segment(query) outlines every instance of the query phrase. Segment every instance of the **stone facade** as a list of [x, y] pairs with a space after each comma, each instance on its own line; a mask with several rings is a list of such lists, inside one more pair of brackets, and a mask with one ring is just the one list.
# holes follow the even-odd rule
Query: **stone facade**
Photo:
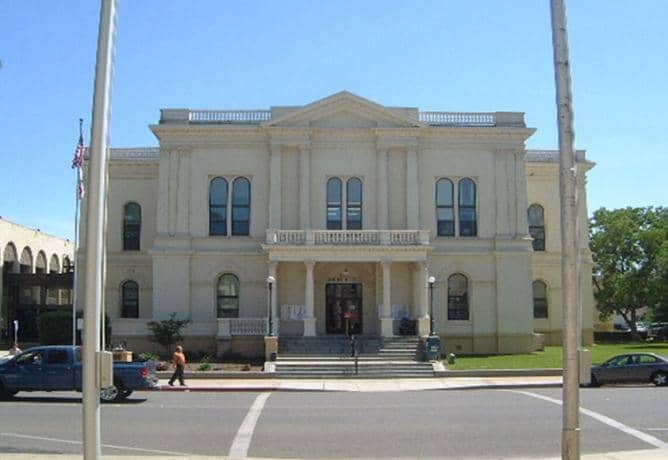
[[[304, 106], [252, 111], [196, 111], [185, 109], [163, 109], [159, 123], [150, 127], [159, 141], [159, 148], [112, 150], [109, 170], [106, 311], [113, 318], [112, 341], [123, 340], [136, 349], [149, 347], [147, 321], [167, 318], [172, 313], [192, 321], [185, 332], [187, 347], [219, 353], [261, 354], [270, 304], [274, 332], [280, 335], [323, 335], [344, 333], [347, 326], [354, 333], [387, 336], [397, 334], [401, 318], [413, 320], [419, 335], [428, 335], [432, 307], [435, 331], [442, 337], [446, 351], [473, 353], [512, 353], [530, 351], [536, 342], [535, 331], [546, 335], [548, 343], [558, 343], [561, 332], [561, 297], [558, 172], [557, 152], [526, 151], [525, 142], [535, 131], [525, 126], [523, 113], [467, 113], [421, 112], [415, 108], [385, 107], [345, 91]], [[584, 341], [592, 341], [591, 261], [585, 225], [581, 226], [583, 331]], [[544, 250], [534, 250], [526, 213], [532, 203], [543, 209]], [[585, 174], [593, 165], [578, 151], [579, 217], [586, 223]], [[533, 281], [544, 282], [546, 294], [539, 301], [543, 312], [535, 319]]]

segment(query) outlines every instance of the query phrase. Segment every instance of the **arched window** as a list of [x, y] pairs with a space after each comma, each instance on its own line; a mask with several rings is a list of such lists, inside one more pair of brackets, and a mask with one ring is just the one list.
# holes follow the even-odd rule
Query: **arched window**
[[217, 293], [217, 318], [235, 318], [239, 317], [239, 280], [234, 274], [222, 274], [218, 280]]
[[43, 274], [46, 273], [47, 269], [47, 262], [45, 253], [43, 251], [39, 251], [36, 259], [35, 268], [35, 273], [39, 274]]
[[469, 320], [468, 280], [467, 277], [461, 274], [453, 274], [448, 279], [448, 320]]
[[66, 254], [63, 258], [63, 263], [62, 272], [65, 273], [69, 273], [73, 271], [72, 268], [72, 264], [70, 258]]
[[327, 230], [342, 230], [342, 181], [338, 178], [330, 178], [327, 183]]
[[3, 260], [2, 273], [14, 273], [18, 272], [19, 268], [18, 260], [18, 256], [16, 248], [13, 243], [9, 242], [5, 247], [3, 254]]
[[129, 250], [136, 251], [140, 250], [141, 220], [141, 208], [139, 204], [132, 202], [125, 204], [124, 209], [123, 232], [123, 250]]
[[346, 223], [346, 228], [349, 230], [358, 230], [362, 229], [362, 201], [363, 197], [362, 182], [359, 178], [354, 177], [347, 180], [347, 201], [346, 212], [347, 216]]
[[455, 220], [454, 209], [453, 188], [453, 184], [449, 179], [444, 178], [437, 180], [436, 187], [436, 205], [437, 227], [437, 236], [455, 236]]
[[134, 281], [130, 280], [123, 283], [122, 288], [122, 305], [121, 318], [139, 318], [139, 293], [138, 284]]
[[464, 178], [459, 183], [459, 236], [477, 236], [476, 200], [476, 186], [474, 181], [468, 178]]
[[49, 265], [49, 273], [56, 274], [60, 272], [60, 266], [58, 257], [56, 254], [52, 254]]
[[239, 177], [233, 181], [232, 212], [232, 236], [249, 236], [250, 218], [250, 205], [251, 201], [250, 188], [250, 181], [244, 177]]
[[29, 247], [26, 246], [23, 250], [21, 254], [20, 261], [20, 273], [33, 273], [33, 261], [32, 252]]
[[528, 216], [529, 232], [533, 239], [532, 244], [534, 251], [545, 251], [545, 233], [544, 214], [544, 210], [542, 206], [538, 204], [531, 204], [528, 209]]
[[216, 236], [227, 236], [227, 213], [228, 191], [228, 183], [224, 178], [216, 177], [210, 181], [209, 200], [209, 235]]
[[532, 283], [533, 298], [534, 314], [534, 318], [548, 318], [548, 311], [547, 292], [546, 285], [543, 281], [537, 280]]

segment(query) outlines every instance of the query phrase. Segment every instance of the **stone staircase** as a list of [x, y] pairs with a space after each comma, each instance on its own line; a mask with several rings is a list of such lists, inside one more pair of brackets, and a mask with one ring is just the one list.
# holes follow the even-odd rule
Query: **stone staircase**
[[352, 355], [351, 340], [347, 337], [279, 337], [279, 350], [275, 366], [276, 376], [284, 378], [325, 377], [356, 377], [363, 378], [386, 377], [432, 377], [434, 373], [432, 364], [420, 361], [419, 337], [396, 337], [386, 338], [374, 336], [357, 336], [355, 342], [358, 353], [357, 361]]

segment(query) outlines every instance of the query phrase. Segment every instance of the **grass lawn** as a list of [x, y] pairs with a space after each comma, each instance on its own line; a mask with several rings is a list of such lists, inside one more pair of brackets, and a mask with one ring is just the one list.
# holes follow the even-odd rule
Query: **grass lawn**
[[[457, 356], [455, 365], [447, 365], [447, 361], [443, 361], [449, 369], [454, 370], [499, 369], [524, 369], [547, 368], [562, 368], [562, 347], [546, 347], [545, 351], [514, 355], [483, 355]], [[592, 363], [599, 364], [613, 356], [619, 354], [637, 352], [651, 352], [668, 356], [668, 342], [656, 343], [636, 343], [606, 344], [596, 344], [586, 348], [592, 352]]]

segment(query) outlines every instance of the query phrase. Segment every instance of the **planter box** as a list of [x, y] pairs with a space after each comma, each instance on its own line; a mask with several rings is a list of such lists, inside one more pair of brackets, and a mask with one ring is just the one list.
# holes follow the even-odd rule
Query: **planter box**
[[132, 362], [133, 358], [133, 352], [129, 351], [114, 351], [113, 354], [113, 360], [116, 362]]

